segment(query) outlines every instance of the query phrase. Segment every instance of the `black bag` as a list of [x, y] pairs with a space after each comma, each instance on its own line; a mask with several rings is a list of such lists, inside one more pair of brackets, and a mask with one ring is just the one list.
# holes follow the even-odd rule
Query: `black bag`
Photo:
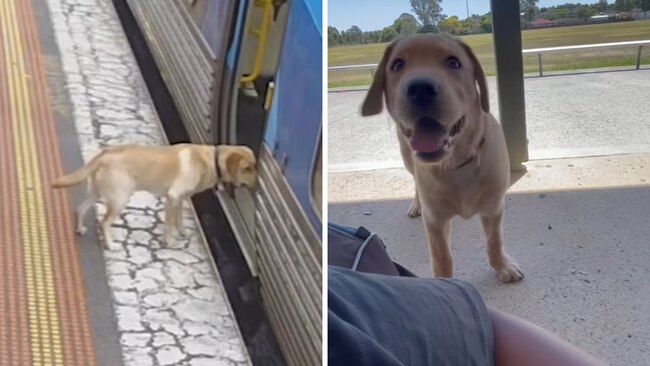
[[377, 234], [372, 233], [363, 227], [354, 228], [340, 225], [333, 223], [328, 223], [328, 264], [345, 268], [360, 272], [380, 274], [396, 276], [416, 277], [413, 273], [397, 263], [391, 260], [382, 241]]

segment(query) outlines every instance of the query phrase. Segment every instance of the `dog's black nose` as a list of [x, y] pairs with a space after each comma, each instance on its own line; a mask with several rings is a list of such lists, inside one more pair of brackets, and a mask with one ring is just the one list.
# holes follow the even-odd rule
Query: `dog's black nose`
[[433, 78], [419, 78], [411, 80], [407, 83], [405, 92], [407, 97], [411, 102], [413, 104], [420, 107], [425, 107], [432, 103], [439, 91], [438, 83]]

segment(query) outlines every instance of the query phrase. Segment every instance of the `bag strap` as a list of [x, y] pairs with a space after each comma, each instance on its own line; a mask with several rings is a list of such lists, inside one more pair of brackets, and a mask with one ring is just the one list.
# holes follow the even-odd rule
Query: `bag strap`
[[367, 240], [371, 236], [371, 232], [362, 226], [360, 226], [357, 228], [350, 227], [330, 222], [328, 222], [328, 227], [340, 233], [355, 237], [363, 240]]
[[[374, 234], [370, 234], [362, 244], [357, 252], [353, 265], [351, 269], [354, 271], [357, 271], [358, 266], [360, 262], [365, 249], [368, 245], [377, 235], [373, 233]], [[361, 230], [364, 227], [360, 227]]]

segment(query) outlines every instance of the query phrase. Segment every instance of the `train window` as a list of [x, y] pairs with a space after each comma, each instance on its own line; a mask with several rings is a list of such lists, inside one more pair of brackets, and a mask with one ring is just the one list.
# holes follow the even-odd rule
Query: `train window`
[[320, 216], [322, 215], [322, 158], [321, 153], [322, 145], [319, 141], [318, 151], [314, 163], [314, 167], [312, 171], [311, 194], [312, 203], [317, 214]]

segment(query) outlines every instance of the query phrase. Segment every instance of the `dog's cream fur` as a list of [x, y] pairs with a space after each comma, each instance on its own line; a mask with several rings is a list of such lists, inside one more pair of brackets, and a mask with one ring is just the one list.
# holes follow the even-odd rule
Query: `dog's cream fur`
[[98, 198], [106, 204], [106, 213], [101, 223], [106, 249], [116, 250], [120, 247], [114, 242], [110, 233], [110, 226], [124, 208], [132, 194], [137, 191], [147, 191], [155, 195], [166, 197], [165, 210], [165, 242], [168, 246], [172, 240], [172, 225], [179, 235], [184, 235], [181, 218], [183, 202], [196, 193], [212, 188], [218, 183], [255, 187], [257, 182], [256, 159], [251, 149], [245, 146], [221, 145], [176, 144], [168, 146], [125, 145], [105, 148], [87, 164], [71, 174], [60, 177], [52, 184], [54, 188], [70, 187], [88, 181], [88, 197], [77, 207], [77, 231], [81, 236], [87, 231], [82, 221], [88, 210]]
[[[457, 215], [466, 218], [479, 214], [486, 237], [489, 261], [501, 282], [513, 282], [522, 279], [523, 275], [515, 260], [508, 255], [503, 247], [503, 234], [502, 225], [505, 195], [510, 179], [509, 161], [504, 135], [500, 125], [489, 112], [489, 100], [485, 77], [482, 68], [471, 49], [459, 40], [450, 37], [433, 35], [420, 35], [399, 39], [388, 46], [376, 72], [373, 82], [362, 107], [362, 114], [366, 116], [381, 113], [383, 95], [389, 112], [398, 127], [398, 139], [403, 160], [408, 171], [414, 175], [416, 186], [415, 198], [408, 212], [409, 217], [422, 215], [431, 255], [434, 275], [444, 277], [453, 277], [453, 265], [449, 240], [452, 218]], [[440, 148], [432, 153], [414, 151], [412, 140], [418, 136], [420, 145], [428, 139], [427, 129], [432, 123], [422, 121], [436, 121], [439, 136], [446, 136]], [[431, 81], [435, 87], [426, 91], [435, 96], [430, 104], [420, 105], [407, 90], [414, 80]]]

